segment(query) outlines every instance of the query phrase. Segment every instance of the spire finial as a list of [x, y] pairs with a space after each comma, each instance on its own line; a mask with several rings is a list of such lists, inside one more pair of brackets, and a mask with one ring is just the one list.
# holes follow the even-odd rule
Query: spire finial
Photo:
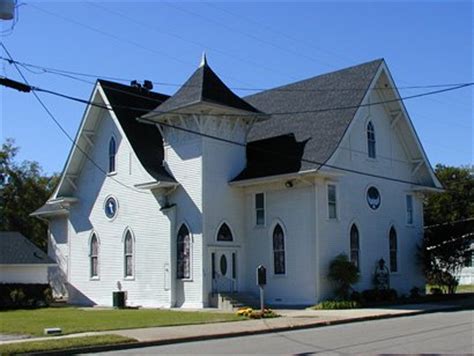
[[206, 65], [207, 65], [207, 60], [205, 51], [203, 51], [201, 60], [200, 67], [202, 67]]

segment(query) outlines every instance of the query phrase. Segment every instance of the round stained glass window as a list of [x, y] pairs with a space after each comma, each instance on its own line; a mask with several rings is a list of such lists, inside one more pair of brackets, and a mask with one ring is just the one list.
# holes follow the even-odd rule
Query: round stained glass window
[[225, 255], [222, 255], [220, 259], [220, 268], [222, 276], [225, 276], [227, 271], [227, 260]]
[[109, 197], [106, 201], [104, 206], [105, 214], [109, 219], [111, 219], [115, 217], [118, 209], [118, 205], [116, 199], [113, 197]]
[[379, 191], [374, 187], [370, 187], [367, 192], [367, 201], [371, 209], [375, 210], [379, 207], [381, 203], [381, 199]]

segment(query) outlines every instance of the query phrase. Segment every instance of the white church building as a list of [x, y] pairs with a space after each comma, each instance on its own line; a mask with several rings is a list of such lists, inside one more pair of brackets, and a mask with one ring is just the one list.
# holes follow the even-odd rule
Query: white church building
[[423, 235], [423, 195], [441, 189], [384, 60], [373, 61], [240, 98], [219, 79], [204, 59], [200, 66], [173, 96], [152, 92], [149, 85], [124, 85], [103, 80], [97, 82], [56, 190], [51, 198], [33, 215], [49, 220], [49, 254], [58, 264], [50, 269], [50, 279], [56, 294], [67, 295], [70, 303], [90, 305], [111, 305], [113, 291], [126, 290], [128, 305], [152, 307], [209, 307], [217, 293], [238, 293], [257, 294], [256, 267], [263, 264], [267, 270], [266, 303], [283, 305], [312, 304], [332, 296], [333, 287], [327, 277], [329, 262], [343, 252], [356, 264], [360, 272], [360, 282], [354, 287], [359, 290], [371, 288], [377, 262], [383, 257], [390, 270], [390, 286], [403, 294], [415, 286], [424, 288], [424, 279], [417, 258], [417, 247]]

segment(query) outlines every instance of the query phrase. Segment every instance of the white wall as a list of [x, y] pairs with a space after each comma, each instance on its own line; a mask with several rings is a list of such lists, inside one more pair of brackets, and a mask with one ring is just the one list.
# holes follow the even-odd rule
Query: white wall
[[48, 269], [47, 265], [0, 265], [0, 283], [4, 283], [41, 284], [48, 284]]
[[[93, 161], [106, 171], [108, 166], [108, 142], [113, 134], [117, 142], [116, 173], [106, 176], [87, 159], [77, 180], [77, 189], [75, 193], [79, 200], [70, 210], [69, 298], [71, 303], [107, 305], [112, 305], [112, 292], [117, 290], [117, 281], [122, 285], [122, 290], [127, 291], [129, 305], [157, 306], [169, 306], [171, 302], [170, 290], [165, 287], [165, 264], [170, 264], [170, 222], [167, 216], [162, 213], [156, 197], [149, 191], [132, 188], [135, 184], [150, 182], [154, 179], [144, 170], [123, 133], [109, 113], [105, 113], [100, 120], [94, 139], [95, 143], [89, 154]], [[124, 278], [123, 238], [128, 227], [133, 232], [135, 252], [134, 268], [135, 273], [133, 278]], [[90, 238], [93, 231], [97, 233], [99, 240], [99, 279], [90, 279]], [[118, 201], [118, 212], [114, 220], [109, 220], [104, 213], [104, 202], [111, 193]], [[114, 180], [120, 181], [123, 185]]]
[[67, 276], [69, 251], [68, 240], [68, 220], [66, 216], [61, 216], [50, 219], [49, 224], [48, 255], [55, 261], [57, 265], [48, 268], [48, 277], [53, 293], [53, 297], [63, 297], [67, 296]]
[[[354, 221], [358, 226], [360, 237], [361, 280], [356, 287], [361, 290], [373, 287], [372, 280], [377, 261], [382, 258], [389, 263], [389, 229], [393, 224], [398, 234], [399, 272], [391, 275], [391, 286], [402, 293], [408, 293], [413, 286], [424, 287], [424, 281], [417, 257], [417, 245], [421, 243], [423, 231], [422, 196], [413, 192], [414, 185], [396, 182], [345, 172], [338, 180], [334, 181], [337, 185], [339, 218], [335, 220], [328, 219], [327, 210], [327, 182], [320, 182], [318, 204], [320, 215], [319, 233], [320, 237], [319, 261], [321, 272], [321, 298], [328, 298], [333, 291], [326, 278], [328, 265], [331, 259], [341, 252], [350, 255], [349, 230]], [[404, 148], [399, 134], [390, 128], [390, 118], [382, 106], [378, 105], [361, 110], [354, 120], [350, 129], [329, 164], [386, 177], [396, 178], [411, 182], [417, 180], [412, 174], [413, 163]], [[366, 125], [370, 119], [375, 126], [377, 159], [367, 158]], [[381, 206], [375, 211], [370, 208], [366, 200], [366, 191], [371, 186], [375, 186], [381, 194]], [[406, 219], [406, 194], [412, 194], [414, 201], [414, 224], [408, 225]], [[370, 102], [382, 101], [376, 93], [371, 93]]]

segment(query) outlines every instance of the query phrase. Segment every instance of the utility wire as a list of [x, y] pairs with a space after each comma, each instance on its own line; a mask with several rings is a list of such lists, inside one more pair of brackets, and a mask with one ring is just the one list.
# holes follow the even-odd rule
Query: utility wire
[[[32, 89], [31, 91], [34, 96], [44, 110], [60, 130], [71, 142], [75, 148], [77, 148], [94, 166], [106, 176], [108, 176], [108, 172], [107, 172], [89, 156], [87, 152], [80, 147], [64, 128], [54, 115], [49, 109], [36, 92], [30, 85], [27, 79], [24, 75], [19, 67], [15, 64], [14, 64], [19, 74], [26, 84]], [[127, 185], [123, 183], [114, 177], [109, 176], [112, 180], [126, 188], [137, 192], [146, 194], [147, 193]], [[13, 60], [12, 56], [6, 47], [3, 42], [0, 42], [1, 47], [2, 47], [7, 55]]]
[[[426, 187], [425, 185], [414, 182], [388, 177], [340, 167], [312, 160], [302, 159], [302, 161], [317, 165], [319, 169], [324, 166], [335, 169], [360, 175], [392, 181], [400, 183], [409, 184], [417, 186]], [[169, 124], [164, 123], [160, 123], [160, 125], [171, 128], [187, 132], [188, 133], [205, 137], [219, 141], [244, 147], [246, 147], [246, 144], [210, 135]], [[113, 111], [112, 107], [77, 98], [66, 96], [62, 96], [62, 97], [82, 103], [101, 108], [106, 110]], [[253, 149], [263, 152], [278, 155], [289, 158], [301, 158], [294, 155], [284, 154], [275, 151], [262, 149], [257, 147]], [[151, 124], [156, 125], [157, 123], [151, 120], [141, 119], [142, 121], [146, 121]], [[134, 110], [138, 109], [124, 106], [114, 106], [117, 108], [126, 108]], [[140, 193], [144, 193], [146, 192], [139, 191], [134, 188], [125, 185], [128, 188]], [[93, 161], [95, 167], [102, 171], [103, 173], [108, 174], [103, 170]], [[454, 207], [458, 206], [458, 204], [447, 204], [447, 206]], [[60, 130], [67, 135], [70, 140], [72, 140], [64, 129]], [[75, 147], [82, 151], [79, 146], [78, 147], [74, 141], [72, 141]], [[33, 93], [36, 89], [32, 86]], [[431, 210], [424, 207], [424, 210]], [[119, 182], [122, 186], [124, 183]]]
[[[18, 61], [14, 61], [10, 59], [0, 56], [0, 59], [8, 62], [11, 64], [15, 63], [25, 67], [39, 69], [39, 72], [32, 71], [32, 73], [37, 74], [49, 73], [52, 74], [64, 75], [69, 74], [71, 79], [81, 79], [73, 76], [78, 76], [122, 82], [130, 83], [133, 79], [129, 78], [118, 77], [80, 72], [42, 66], [34, 64]], [[285, 88], [285, 86], [273, 88], [263, 87], [241, 87], [229, 86], [230, 89], [242, 91], [266, 91], [268, 90], [280, 92], [322, 92], [345, 91], [362, 91], [368, 88], [346, 87], [327, 87], [308, 89], [299, 89]], [[391, 87], [393, 86], [381, 87], [376, 87], [373, 89], [382, 90], [401, 90], [422, 89], [439, 88], [454, 87], [459, 85], [468, 84], [468, 82], [462, 83], [446, 83], [421, 85], [401, 86]], [[175, 83], [156, 81], [152, 81], [153, 84], [161, 86], [180, 87], [186, 86], [193, 87], [193, 85], [186, 85]], [[85, 81], [87, 83], [92, 84], [95, 82]], [[294, 84], [293, 82], [288, 85]]]

